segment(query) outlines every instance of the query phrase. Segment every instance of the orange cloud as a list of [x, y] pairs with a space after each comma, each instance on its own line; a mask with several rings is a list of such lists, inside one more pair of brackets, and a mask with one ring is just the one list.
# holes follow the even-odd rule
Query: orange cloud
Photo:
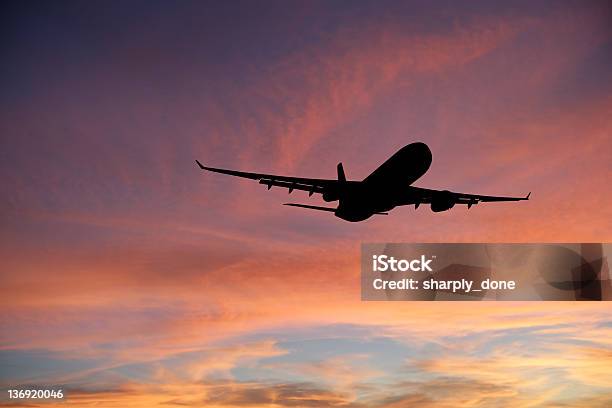
[[[212, 128], [210, 137], [180, 139], [190, 152], [183, 156], [169, 140], [149, 146], [148, 159], [162, 162], [150, 168], [105, 144], [84, 147], [103, 150], [111, 159], [88, 166], [88, 178], [53, 170], [44, 178], [49, 206], [27, 187], [28, 179], [10, 175], [11, 186], [22, 187], [9, 197], [7, 228], [0, 233], [2, 267], [0, 351], [44, 349], [69, 358], [101, 359], [105, 362], [58, 378], [68, 383], [111, 372], [130, 364], [151, 364], [151, 378], [140, 383], [117, 374], [108, 374], [121, 386], [105, 391], [75, 390], [62, 406], [136, 407], [161, 405], [252, 406], [432, 407], [609, 405], [610, 312], [604, 303], [376, 303], [359, 301], [359, 241], [517, 241], [610, 241], [610, 143], [612, 102], [607, 94], [584, 95], [573, 102], [556, 96], [559, 87], [590, 53], [610, 39], [604, 23], [592, 14], [559, 12], [539, 18], [478, 18], [463, 27], [450, 27], [445, 34], [419, 33], [391, 23], [337, 31], [326, 43], [299, 49], [263, 69], [243, 87], [227, 85], [228, 111], [209, 99], [189, 126], [192, 137]], [[524, 205], [499, 205], [432, 215], [425, 209], [397, 209], [393, 216], [350, 226], [314, 213], [281, 212], [276, 206], [281, 193], [233, 180], [205, 178], [194, 167], [191, 155], [214, 158], [220, 146], [234, 153], [225, 164], [255, 171], [304, 172], [305, 176], [334, 176], [321, 165], [350, 157], [357, 175], [374, 166], [383, 150], [422, 137], [433, 146], [435, 163], [421, 183], [433, 187], [480, 190], [493, 194], [534, 189], [533, 199]], [[263, 341], [241, 340], [240, 336], [334, 325], [355, 325], [363, 329], [362, 338], [385, 337], [406, 345], [423, 344], [439, 347], [440, 357], [409, 360], [423, 377], [422, 381], [401, 381], [404, 374], [377, 394], [383, 370], [367, 366], [369, 356], [356, 353], [303, 363], [266, 363], [261, 366], [320, 380], [315, 384], [286, 381], [246, 382], [230, 378], [235, 367], [259, 367], [260, 360], [288, 354], [270, 334]], [[62, 193], [73, 184], [92, 206], [74, 204]], [[521, 330], [545, 337], [532, 352], [520, 339]], [[194, 360], [173, 369], [163, 361], [193, 352]], [[77, 137], [65, 147], [70, 154], [81, 157]], [[577, 383], [591, 396], [572, 395], [569, 384]], [[379, 111], [392, 112], [395, 125], [385, 123]], [[505, 345], [482, 352], [500, 338]], [[212, 383], [210, 376], [227, 380]]]

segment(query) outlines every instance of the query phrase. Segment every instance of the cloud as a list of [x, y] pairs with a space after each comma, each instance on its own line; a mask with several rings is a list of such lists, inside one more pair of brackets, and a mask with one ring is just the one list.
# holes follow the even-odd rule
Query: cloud
[[[12, 106], [1, 126], [14, 138], [3, 163], [0, 245], [2, 268], [0, 350], [15, 357], [36, 349], [57, 359], [58, 370], [48, 379], [25, 364], [18, 368], [47, 380], [60, 379], [75, 389], [65, 405], [134, 406], [176, 405], [239, 406], [554, 406], [607, 405], [609, 397], [610, 311], [602, 303], [376, 303], [359, 301], [359, 241], [500, 242], [610, 240], [609, 140], [612, 105], [604, 75], [584, 70], [611, 40], [604, 14], [589, 10], [564, 9], [535, 15], [482, 13], [429, 31], [418, 24], [398, 24], [393, 18], [358, 21], [328, 32], [321, 40], [293, 49], [255, 68], [246, 60], [240, 81], [220, 75], [218, 84], [197, 84], [175, 99], [165, 92], [112, 95], [125, 84], [106, 80], [83, 87], [88, 78], [55, 83], [58, 91], [31, 95], [31, 104]], [[192, 160], [197, 156], [215, 165], [332, 178], [335, 162], [347, 159], [354, 178], [364, 175], [401, 145], [419, 138], [434, 149], [434, 165], [422, 185], [494, 194], [534, 191], [529, 203], [493, 205], [432, 215], [425, 209], [397, 209], [393, 216], [351, 226], [317, 213], [299, 213], [276, 205], [287, 194], [274, 189], [268, 194], [258, 184], [200, 174]], [[374, 358], [371, 349], [302, 360], [270, 333], [290, 334], [303, 341], [315, 327], [359, 326], [353, 337], [366, 341], [382, 336], [417, 354], [398, 372]], [[186, 89], [181, 71], [167, 77], [162, 89]], [[269, 374], [270, 381], [242, 381], [240, 369]], [[94, 367], [61, 369], [70, 360], [93, 361]], [[599, 91], [583, 80], [591, 74]], [[84, 384], [98, 384], [100, 389], [78, 388]]]
[[291, 363], [267, 363], [263, 365], [264, 368], [273, 370], [276, 372], [284, 372], [290, 375], [300, 375], [310, 378], [316, 378], [318, 382], [333, 386], [333, 390], [345, 392], [350, 395], [367, 384], [368, 381], [374, 378], [383, 376], [384, 372], [379, 369], [375, 368], [375, 362], [371, 361], [373, 357], [366, 353], [361, 354], [347, 354], [333, 357], [322, 360], [308, 361], [303, 361]]
[[201, 379], [205, 379], [213, 375], [232, 378], [231, 371], [239, 365], [243, 365], [251, 361], [255, 361], [260, 359], [284, 355], [288, 352], [278, 348], [274, 341], [264, 341], [253, 344], [241, 344], [234, 346], [207, 350], [203, 357], [198, 358], [197, 355], [193, 355], [195, 361], [187, 362], [182, 369], [195, 381]]

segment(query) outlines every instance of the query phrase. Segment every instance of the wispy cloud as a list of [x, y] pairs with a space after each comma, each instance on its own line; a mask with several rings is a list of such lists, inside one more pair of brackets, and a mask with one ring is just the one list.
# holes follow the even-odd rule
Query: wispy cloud
[[[604, 303], [377, 303], [359, 301], [359, 242], [609, 241], [612, 216], [609, 203], [611, 111], [608, 8], [594, 4], [518, 9], [513, 6], [474, 7], [474, 13], [438, 7], [404, 15], [387, 12], [342, 14], [341, 23], [315, 27], [316, 35], [307, 42], [299, 32], [281, 49], [269, 48], [263, 56], [244, 48], [230, 66], [220, 50], [230, 52], [238, 39], [226, 34], [203, 38], [172, 29], [177, 38], [148, 38], [145, 31], [118, 30], [127, 42], [117, 51], [114, 41], [103, 50], [109, 61], [87, 58], [93, 48], [64, 54], [68, 71], [57, 69], [57, 58], [32, 50], [46, 71], [44, 85], [25, 74], [17, 83], [25, 96], [3, 104], [0, 203], [0, 308], [0, 346], [3, 386], [34, 381], [59, 382], [70, 390], [65, 406], [340, 406], [345, 407], [610, 406], [610, 312]], [[362, 178], [399, 146], [417, 140], [428, 142], [434, 152], [434, 165], [419, 185], [494, 194], [534, 193], [526, 205], [482, 206], [433, 215], [425, 208], [400, 208], [392, 215], [352, 226], [322, 214], [301, 212], [279, 206], [287, 192], [267, 191], [255, 183], [200, 174], [193, 161], [197, 157], [215, 166], [333, 178], [335, 163], [345, 161], [351, 178]], [[227, 39], [227, 47], [205, 48], [216, 37]], [[76, 41], [108, 37], [68, 33]], [[25, 59], [18, 65], [29, 72], [38, 72]]]

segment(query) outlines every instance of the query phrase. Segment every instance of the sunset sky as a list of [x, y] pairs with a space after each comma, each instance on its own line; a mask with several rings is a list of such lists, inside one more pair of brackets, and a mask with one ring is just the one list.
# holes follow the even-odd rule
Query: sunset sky
[[[68, 399], [57, 406], [136, 407], [168, 406], [245, 407], [612, 407], [612, 310], [610, 302], [360, 302], [360, 244], [366, 242], [612, 242], [612, 7], [605, 1], [434, 2], [348, 1], [131, 1], [117, 2], [4, 2], [1, 7], [0, 129], [0, 406], [19, 406], [6, 399], [6, 389], [24, 384], [53, 385], [67, 390]], [[317, 178], [334, 178], [336, 163], [343, 162], [348, 179], [361, 180], [396, 150], [415, 141], [427, 142], [433, 153], [432, 167], [416, 186], [490, 195], [532, 195], [528, 202], [484, 204], [433, 214], [427, 206], [401, 208], [361, 223], [347, 223], [327, 213], [282, 206], [287, 201], [326, 206], [319, 197], [262, 186], [255, 182], [199, 171], [195, 159], [214, 167]]]

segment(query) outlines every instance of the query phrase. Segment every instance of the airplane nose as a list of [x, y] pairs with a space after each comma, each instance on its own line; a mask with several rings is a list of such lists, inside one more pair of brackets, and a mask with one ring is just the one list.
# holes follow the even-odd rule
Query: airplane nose
[[426, 144], [422, 142], [416, 142], [409, 145], [408, 145], [412, 150], [424, 155], [430, 155], [431, 157], [431, 151], [427, 144]]
[[401, 151], [405, 157], [418, 158], [422, 161], [426, 163], [430, 164], [432, 159], [432, 153], [428, 145], [422, 142], [417, 142], [406, 145]]
[[410, 157], [410, 161], [412, 162], [413, 169], [412, 171], [416, 178], [420, 177], [428, 170], [431, 165], [433, 159], [431, 150], [426, 143], [420, 142], [416, 142], [408, 145], [404, 148], [407, 152], [406, 157]]
[[414, 149], [427, 165], [426, 167], [428, 168], [432, 161], [432, 153], [428, 145], [422, 142], [416, 142], [418, 143], [414, 143]]

